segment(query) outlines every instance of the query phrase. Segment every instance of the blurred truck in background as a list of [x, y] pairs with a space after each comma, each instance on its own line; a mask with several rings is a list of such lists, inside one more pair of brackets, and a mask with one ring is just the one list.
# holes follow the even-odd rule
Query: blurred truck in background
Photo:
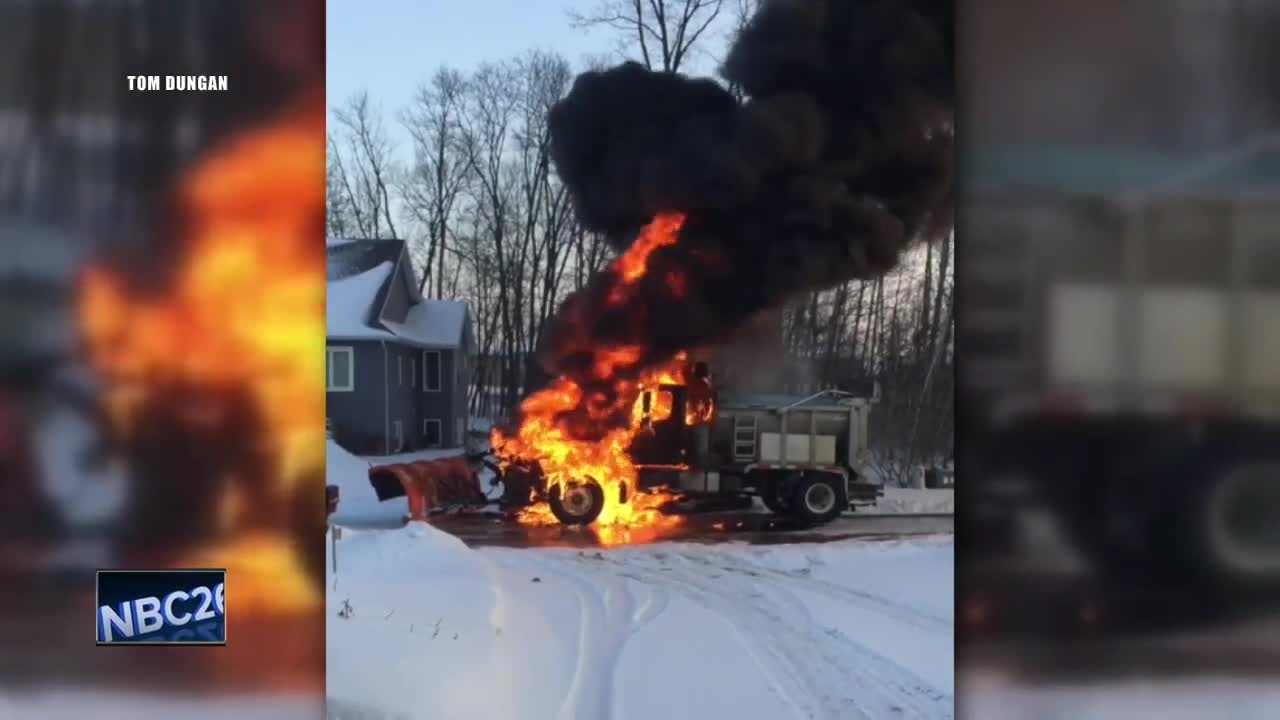
[[[1280, 196], [1266, 191], [1280, 186], [1280, 149], [1265, 141], [1210, 162], [1187, 165], [1150, 157], [1124, 159], [1115, 151], [1100, 152], [1092, 169], [1087, 153], [1028, 158], [1025, 149], [1004, 167], [1018, 167], [1019, 177], [1003, 176], [994, 153], [972, 163], [983, 168], [966, 187], [957, 274], [961, 281], [962, 409], [968, 427], [960, 445], [972, 479], [960, 500], [972, 537], [994, 548], [1009, 542], [1020, 508], [1045, 507], [1102, 578], [1193, 590], [1207, 601], [1260, 597], [1280, 583], [1280, 400]], [[1052, 174], [1051, 179], [1026, 177], [1036, 171]]]

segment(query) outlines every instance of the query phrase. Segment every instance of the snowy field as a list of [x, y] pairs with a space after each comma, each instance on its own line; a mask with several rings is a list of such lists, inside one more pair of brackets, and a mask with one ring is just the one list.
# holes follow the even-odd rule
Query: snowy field
[[977, 672], [962, 680], [958, 717], [986, 720], [1022, 720], [1026, 718], [1077, 720], [1130, 720], [1137, 718], [1168, 720], [1198, 720], [1215, 717], [1237, 720], [1273, 720], [1280, 716], [1280, 685], [1272, 679], [1253, 679], [1183, 676], [1121, 681], [1056, 685], [1025, 685], [994, 672]]
[[327, 633], [328, 717], [337, 720], [384, 718], [580, 718], [584, 720], [719, 717], [752, 718], [953, 718], [953, 547], [949, 538], [899, 542], [774, 546], [661, 544], [601, 551], [476, 549], [422, 523], [397, 530], [344, 531], [338, 545], [337, 573], [330, 572]]
[[160, 696], [153, 693], [135, 693], [64, 689], [25, 694], [0, 692], [0, 718], [54, 720], [83, 720], [88, 717], [97, 720], [223, 720], [230, 717], [239, 720], [313, 720], [321, 714], [321, 702], [313, 697], [257, 695], [231, 698], [217, 697], [198, 699], [190, 695]]
[[855, 514], [954, 514], [954, 489], [927, 489], [891, 487], [884, 487], [884, 494], [873, 507], [859, 507]]
[[327, 643], [328, 717], [334, 720], [443, 718], [580, 719], [673, 718], [948, 718], [953, 717], [953, 546], [949, 536], [898, 542], [836, 542], [810, 545], [658, 544], [607, 550], [470, 548], [456, 538], [422, 523], [399, 529], [360, 529], [404, 517], [403, 499], [379, 503], [366, 479], [369, 464], [387, 458], [356, 458], [330, 442], [327, 481], [342, 488], [335, 524], [344, 525], [337, 547], [337, 572], [329, 557]]

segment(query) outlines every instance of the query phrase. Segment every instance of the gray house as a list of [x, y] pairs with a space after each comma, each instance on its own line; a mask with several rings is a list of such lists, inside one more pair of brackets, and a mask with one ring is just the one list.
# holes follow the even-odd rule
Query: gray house
[[327, 249], [327, 416], [334, 439], [352, 452], [377, 455], [431, 448], [451, 448], [463, 445], [466, 430], [469, 357], [473, 341], [469, 312], [463, 302], [423, 299], [403, 240], [330, 240]]

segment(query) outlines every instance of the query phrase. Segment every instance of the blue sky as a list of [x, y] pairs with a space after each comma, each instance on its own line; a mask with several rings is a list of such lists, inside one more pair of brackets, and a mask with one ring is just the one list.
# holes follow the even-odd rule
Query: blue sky
[[[368, 89], [371, 99], [381, 106], [387, 128], [402, 159], [411, 155], [408, 135], [395, 120], [395, 113], [411, 101], [414, 91], [437, 67], [447, 64], [465, 72], [486, 61], [504, 60], [532, 49], [555, 50], [577, 66], [587, 57], [614, 53], [619, 47], [618, 38], [608, 28], [572, 29], [567, 13], [572, 7], [584, 11], [595, 7], [598, 0], [327, 0], [327, 98], [331, 109], [360, 89]], [[704, 58], [690, 69], [700, 73], [711, 71], [714, 64]], [[708, 37], [707, 47], [719, 49], [721, 39]]]

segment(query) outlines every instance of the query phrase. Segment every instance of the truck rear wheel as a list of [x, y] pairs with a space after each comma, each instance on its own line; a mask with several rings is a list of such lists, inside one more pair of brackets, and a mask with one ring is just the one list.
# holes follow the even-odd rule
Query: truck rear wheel
[[790, 513], [807, 524], [812, 525], [824, 524], [835, 519], [849, 506], [842, 477], [828, 473], [809, 473], [802, 476], [791, 491]]
[[548, 495], [549, 504], [553, 514], [563, 525], [588, 526], [597, 519], [602, 512], [605, 500], [603, 488], [594, 480], [589, 479], [565, 484], [556, 484], [550, 491]]
[[1273, 588], [1280, 582], [1280, 526], [1274, 521], [1280, 511], [1280, 463], [1247, 462], [1224, 468], [1219, 472], [1211, 474], [1201, 486], [1191, 516], [1190, 538], [1200, 538], [1193, 546], [1193, 557], [1199, 559], [1213, 579], [1241, 589]]
[[1272, 520], [1280, 510], [1280, 490], [1275, 483], [1280, 464], [1264, 460], [1198, 461], [1193, 458], [1167, 474], [1165, 483], [1154, 483], [1131, 498], [1104, 503], [1103, 514], [1135, 522], [1130, 534], [1117, 534], [1097, 524], [1097, 507], [1084, 505], [1068, 512], [1075, 541], [1106, 576], [1118, 581], [1141, 581], [1196, 592], [1206, 608], [1226, 607], [1273, 593], [1280, 584], [1280, 533]]

